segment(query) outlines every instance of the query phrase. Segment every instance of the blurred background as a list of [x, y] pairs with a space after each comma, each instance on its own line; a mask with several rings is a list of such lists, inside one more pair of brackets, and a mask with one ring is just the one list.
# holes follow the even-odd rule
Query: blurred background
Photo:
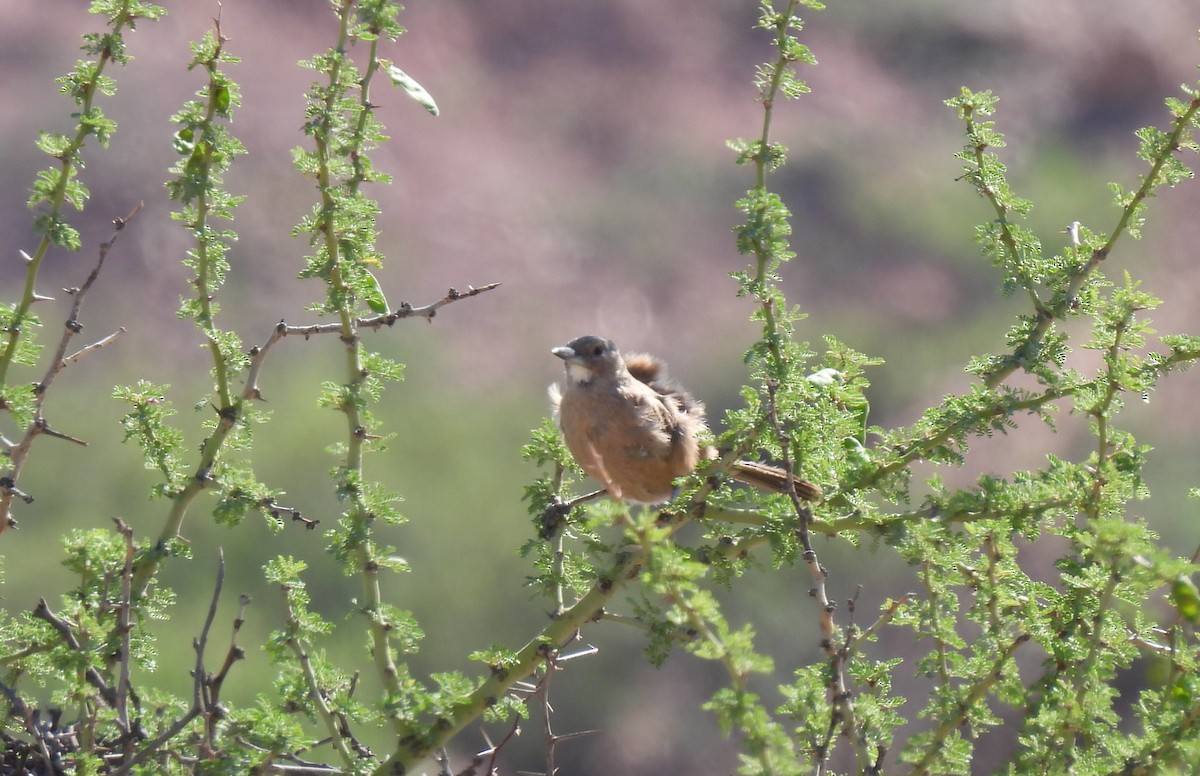
[[[743, 353], [758, 332], [728, 275], [744, 265], [733, 244], [734, 202], [752, 183], [751, 170], [735, 166], [726, 139], [756, 136], [762, 119], [751, 78], [772, 51], [749, 0], [412, 1], [400, 18], [409, 32], [386, 54], [432, 92], [442, 111], [437, 119], [381, 83], [372, 96], [393, 140], [374, 157], [395, 183], [369, 192], [381, 201], [382, 282], [390, 302], [428, 303], [457, 288], [499, 281], [501, 289], [444, 309], [433, 324], [410, 320], [366, 339], [409, 366], [378, 413], [395, 436], [388, 452], [370, 458], [367, 472], [402, 494], [409, 524], [380, 531], [412, 564], [412, 573], [386, 579], [389, 600], [414, 611], [429, 636], [412, 662], [414, 673], [474, 668], [465, 655], [494, 643], [517, 648], [543, 624], [550, 603], [530, 597], [518, 548], [533, 532], [520, 493], [539, 473], [518, 452], [547, 411], [545, 388], [562, 370], [548, 348], [589, 332], [666, 357], [675, 377], [706, 401], [715, 420], [738, 402]], [[1190, 0], [1102, 6], [1086, 0], [1013, 0], [1005, 3], [838, 3], [808, 16], [803, 36], [821, 64], [800, 70], [813, 94], [778, 107], [773, 132], [791, 151], [773, 185], [793, 210], [795, 260], [782, 270], [788, 298], [809, 314], [798, 335], [818, 346], [827, 333], [887, 362], [872, 372], [872, 423], [909, 424], [942, 395], [964, 389], [969, 355], [1003, 350], [1003, 332], [1028, 303], [998, 295], [999, 275], [977, 252], [972, 233], [991, 211], [958, 177], [961, 127], [943, 102], [964, 86], [1000, 95], [998, 126], [1011, 145], [1001, 151], [1014, 191], [1036, 202], [1029, 223], [1053, 253], [1072, 219], [1102, 233], [1117, 221], [1107, 181], [1136, 185], [1136, 128], [1169, 122], [1162, 100], [1198, 78], [1200, 6]], [[124, 325], [126, 336], [62, 373], [45, 408], [51, 425], [92, 445], [39, 439], [20, 484], [38, 499], [16, 513], [21, 527], [0, 537], [6, 575], [1, 604], [15, 614], [70, 588], [57, 540], [66, 527], [108, 527], [120, 515], [145, 539], [158, 531], [167, 507], [146, 497], [155, 479], [121, 437], [112, 386], [144, 379], [170, 384], [180, 426], [197, 445], [210, 383], [197, 331], [174, 315], [189, 276], [180, 263], [188, 244], [162, 187], [173, 158], [169, 116], [202, 85], [186, 45], [211, 27], [217, 2], [167, 3], [170, 15], [127, 36], [134, 62], [114, 75], [120, 92], [99, 104], [120, 125], [109, 149], [88, 148], [82, 179], [93, 193], [85, 214], [71, 216], [87, 247], [79, 254], [51, 253], [38, 288], [59, 301], [39, 306], [50, 344], [68, 307], [60, 288], [81, 283], [114, 219], [142, 200], [146, 207], [121, 237], [84, 309], [81, 346]], [[336, 33], [326, 0], [225, 0], [221, 14], [244, 100], [232, 127], [250, 151], [227, 177], [228, 189], [249, 198], [239, 210], [222, 321], [250, 345], [264, 341], [277, 321], [311, 322], [303, 306], [324, 296], [317, 283], [295, 280], [308, 246], [289, 232], [314, 203], [315, 187], [290, 167], [312, 74], [295, 63], [329, 46]], [[646, 665], [639, 634], [605, 624], [584, 634], [600, 651], [555, 679], [556, 731], [599, 730], [559, 747], [564, 774], [724, 774], [736, 769], [736, 749], [697, 706], [723, 682], [715, 667], [678, 654], [659, 670]], [[329, 652], [363, 664], [359, 623], [345, 612], [359, 582], [342, 577], [322, 550], [321, 531], [269, 533], [257, 516], [234, 530], [214, 527], [204, 507], [194, 509], [184, 530], [196, 559], [171, 563], [164, 578], [182, 600], [161, 640], [157, 681], [183, 692], [222, 546], [230, 569], [208, 662], [216, 664], [241, 591], [255, 596], [241, 639], [249, 654], [225, 689], [235, 703], [269, 691], [271, 671], [258, 644], [282, 622], [277, 593], [262, 582], [261, 565], [279, 553], [307, 559], [315, 608], [344, 627]], [[53, 84], [77, 59], [80, 34], [100, 28], [83, 0], [6, 1], [0, 35], [0, 231], [0, 297], [17, 299], [24, 268], [17, 251], [35, 246], [25, 199], [44, 158], [33, 146], [38, 130], [67, 131], [73, 106]], [[280, 343], [260, 383], [274, 420], [258, 432], [258, 473], [325, 529], [340, 513], [326, 474], [336, 460], [324, 450], [343, 433], [340, 417], [315, 407], [320, 381], [335, 375], [341, 346], [331, 337]], [[1176, 553], [1191, 555], [1197, 542], [1196, 505], [1185, 497], [1196, 481], [1196, 375], [1184, 373], [1119, 419], [1150, 446], [1152, 499], [1134, 505]], [[1104, 269], [1111, 277], [1129, 271], [1167, 303], [1152, 316], [1160, 333], [1198, 331], [1200, 188], [1188, 183], [1153, 200], [1142, 242], [1123, 241]], [[732, 623], [752, 622], [783, 673], [816, 653], [818, 634], [804, 569], [758, 574], [726, 598]], [[1090, 445], [1084, 422], [1064, 415], [1057, 436], [1029, 420], [1018, 433], [977, 444], [964, 471], [942, 473], [954, 483], [1041, 465], [1047, 453], [1081, 459]], [[912, 588], [912, 577], [888, 552], [828, 541], [820, 549], [838, 600], [863, 586], [860, 612]], [[533, 722], [501, 763], [503, 773], [541, 768], [540, 732]], [[989, 732], [979, 771], [1002, 763], [1013, 731]], [[476, 727], [455, 741], [454, 764], [485, 744]], [[893, 633], [878, 654], [907, 655], [908, 638]]]

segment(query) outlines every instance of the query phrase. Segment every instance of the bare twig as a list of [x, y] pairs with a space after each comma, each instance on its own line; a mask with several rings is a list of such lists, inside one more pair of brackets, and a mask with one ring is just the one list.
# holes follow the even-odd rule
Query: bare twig
[[516, 737], [520, 735], [521, 729], [521, 719], [520, 715], [514, 715], [513, 722], [504, 738], [497, 745], [491, 745], [484, 731], [485, 738], [489, 744], [489, 748], [477, 754], [471, 768], [458, 776], [472, 776], [475, 772], [475, 767], [485, 756], [489, 759], [485, 773], [490, 776], [498, 772], [496, 766], [499, 755], [505, 746]]
[[552, 653], [547, 656], [543, 675], [531, 694], [531, 702], [534, 698], [539, 699], [542, 713], [546, 761], [543, 774], [536, 774], [518, 771], [521, 776], [554, 776], [557, 772], [555, 757], [557, 745], [565, 741], [593, 734], [599, 731], [590, 730], [564, 734], [556, 734], [553, 730], [552, 722], [553, 708], [549, 698], [550, 685], [553, 675], [560, 670], [559, 665], [566, 661], [595, 654], [598, 650], [591, 646], [587, 648], [567, 655]]
[[229, 646], [224, 660], [216, 675], [209, 680], [210, 698], [210, 703], [214, 706], [219, 703], [220, 690], [233, 664], [245, 657], [245, 650], [236, 642], [245, 618], [245, 612], [252, 600], [248, 594], [240, 594], [239, 599], [239, 607], [238, 614], [234, 621]]
[[396, 320], [412, 317], [421, 317], [431, 321], [440, 308], [457, 301], [475, 296], [494, 289], [500, 286], [500, 282], [493, 282], [480, 287], [468, 286], [467, 291], [461, 292], [454, 288], [450, 288], [446, 296], [436, 302], [419, 307], [414, 307], [406, 302], [402, 302], [398, 310], [373, 318], [360, 320], [359, 327], [378, 328], [385, 325], [390, 327]]
[[[251, 362], [247, 372], [243, 397], [249, 399], [263, 399], [258, 383], [258, 378], [267, 353], [279, 340], [289, 336], [301, 336], [307, 339], [312, 336], [333, 334], [342, 335], [343, 329], [341, 322], [293, 326], [281, 320], [263, 345], [254, 347], [250, 350]], [[384, 314], [357, 319], [353, 322], [355, 330], [367, 329], [376, 330], [394, 325], [398, 320], [417, 317], [431, 321], [441, 308], [456, 301], [472, 297], [499, 287], [501, 283], [490, 283], [480, 287], [468, 286], [468, 290], [463, 293], [451, 287], [443, 299], [416, 308], [404, 301], [397, 310]]]
[[[143, 206], [140, 202], [126, 217], [114, 219], [114, 231], [108, 240], [100, 244], [96, 263], [81, 286], [64, 290], [73, 297], [73, 302], [65, 323], [63, 332], [45, 373], [40, 382], [33, 387], [34, 407], [34, 416], [19, 442], [9, 448], [9, 469], [5, 477], [12, 482], [13, 488], [0, 488], [0, 533], [15, 524], [10, 511], [11, 501], [15, 493], [15, 486], [34, 440], [43, 433], [86, 445], [82, 440], [51, 430], [42, 416], [42, 409], [48, 389], [57, 375], [67, 363], [66, 351], [71, 339], [83, 329], [79, 319], [84, 299], [96, 280], [109, 253], [121, 232], [132, 218], [138, 214]], [[97, 348], [112, 340], [111, 336], [70, 356], [76, 360], [87, 350]], [[26, 502], [33, 501], [31, 496]]]
[[[236, 637], [244, 618], [245, 610], [250, 601], [249, 596], [241, 595], [238, 616], [234, 623], [233, 637], [229, 653], [217, 679], [209, 677], [204, 667], [204, 655], [223, 585], [224, 569], [223, 551], [219, 551], [217, 575], [214, 590], [202, 629], [193, 646], [196, 652], [196, 661], [193, 668], [193, 703], [189, 710], [155, 738], [146, 742], [144, 746], [113, 771], [114, 776], [122, 776], [161, 751], [162, 747], [173, 739], [197, 718], [203, 716], [205, 724], [205, 746], [215, 752], [215, 725], [220, 716], [218, 696], [220, 685], [233, 661], [241, 657], [241, 650], [236, 643]], [[337, 773], [336, 769], [318, 766], [322, 770], [310, 772], [324, 774]], [[307, 771], [296, 770], [288, 773], [303, 773]], [[269, 772], [285, 773], [281, 770], [270, 770]]]
[[211, 696], [210, 678], [204, 666], [204, 656], [207, 645], [208, 635], [215, 618], [222, 588], [225, 570], [223, 548], [219, 548], [216, 578], [209, 608], [199, 635], [193, 644], [196, 656], [193, 672], [193, 705], [203, 717], [205, 726], [204, 745], [210, 753], [216, 750], [215, 740], [217, 717], [214, 700]]
[[[82, 647], [71, 628], [70, 624], [53, 613], [45, 599], [41, 598], [32, 613], [35, 618], [45, 621], [59, 634], [62, 639], [72, 650], [82, 651]], [[88, 682], [99, 691], [101, 697], [108, 706], [115, 709], [117, 705], [116, 693], [95, 667], [88, 667], [85, 672], [85, 677]]]
[[31, 503], [35, 500], [33, 496], [19, 489], [10, 477], [2, 477], [0, 480], [0, 490], [10, 498], [14, 497], [18, 498], [27, 504]]
[[124, 776], [130, 772], [132, 768], [148, 759], [156, 753], [160, 752], [162, 746], [173, 739], [199, 715], [199, 711], [195, 706], [169, 727], [153, 739], [149, 740], [139, 751], [113, 772], [113, 776]]
[[545, 740], [546, 757], [545, 776], [555, 776], [557, 769], [555, 762], [555, 755], [558, 744], [566, 741], [596, 733], [596, 729], [564, 734], [557, 734], [553, 731], [552, 720], [553, 708], [549, 695], [551, 679], [558, 669], [558, 656], [553, 656], [547, 661], [545, 675], [540, 685], [538, 694], [542, 702], [543, 727]]
[[54, 773], [58, 772], [54, 767], [50, 747], [42, 728], [38, 723], [36, 711], [27, 704], [15, 690], [2, 682], [0, 682], [0, 691], [8, 701], [10, 712], [22, 720], [26, 730], [32, 737], [45, 764]]
[[63, 358], [62, 366], [65, 367], [74, 363], [90, 353], [100, 349], [113, 342], [125, 334], [127, 330], [122, 326], [112, 333], [94, 342]]
[[34, 422], [41, 434], [71, 442], [85, 447], [89, 444], [84, 440], [53, 429], [43, 420], [39, 420]]
[[71, 339], [83, 330], [79, 317], [85, 297], [95, 282], [110, 251], [123, 229], [142, 209], [143, 203], [139, 202], [128, 215], [123, 218], [113, 219], [114, 231], [107, 241], [101, 243], [99, 247], [97, 261], [82, 286], [63, 290], [73, 297], [73, 303], [64, 326], [64, 331], [45, 375], [37, 387], [37, 393], [44, 393], [63, 366], [66, 358], [66, 349]]
[[128, 709], [128, 701], [130, 690], [130, 667], [132, 588], [132, 572], [135, 549], [133, 539], [133, 530], [119, 518], [114, 518], [117, 530], [125, 538], [126, 554], [121, 573], [121, 596], [118, 611], [118, 633], [120, 640], [119, 672], [116, 699], [117, 723], [126, 738], [130, 732]]
[[285, 513], [291, 516], [292, 522], [299, 522], [308, 530], [314, 530], [320, 521], [316, 519], [305, 518], [299, 508], [291, 507], [277, 503], [273, 497], [268, 497], [261, 500], [259, 504], [260, 508], [264, 509], [274, 518], [278, 519]]

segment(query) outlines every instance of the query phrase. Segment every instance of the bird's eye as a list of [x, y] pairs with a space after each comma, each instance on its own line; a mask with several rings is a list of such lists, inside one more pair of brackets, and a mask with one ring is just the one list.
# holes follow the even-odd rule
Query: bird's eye
[[593, 348], [592, 355], [596, 357], [602, 356], [605, 352], [605, 347], [602, 345], [597, 345]]

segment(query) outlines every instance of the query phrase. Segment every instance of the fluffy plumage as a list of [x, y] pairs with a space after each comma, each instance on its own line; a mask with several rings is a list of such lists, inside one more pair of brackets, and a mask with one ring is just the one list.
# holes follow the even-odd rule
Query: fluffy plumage
[[[674, 479], [690, 473], [701, 460], [717, 456], [714, 448], [699, 445], [699, 436], [707, 429], [704, 405], [668, 379], [665, 363], [647, 354], [633, 354], [623, 358], [611, 340], [586, 335], [551, 351], [566, 362], [566, 388], [551, 387], [551, 400], [568, 448], [582, 469], [605, 486], [614, 497], [635, 502], [656, 503], [671, 499]], [[751, 461], [739, 461], [729, 469], [733, 478], [764, 489], [779, 492], [786, 491], [787, 475], [783, 469]], [[821, 497], [821, 488], [798, 478], [792, 478], [798, 496], [813, 502]]]

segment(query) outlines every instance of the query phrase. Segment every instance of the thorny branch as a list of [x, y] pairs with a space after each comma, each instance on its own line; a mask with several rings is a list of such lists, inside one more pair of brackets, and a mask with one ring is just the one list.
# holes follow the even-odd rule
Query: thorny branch
[[[266, 355], [277, 342], [287, 336], [341, 333], [341, 323], [333, 323], [304, 326], [290, 326], [281, 320], [263, 345], [250, 348], [250, 361], [242, 391], [232, 407], [217, 407], [218, 417], [216, 427], [205, 443], [200, 464], [195, 475], [179, 493], [174, 496], [171, 512], [156, 544], [160, 551], [148, 554], [135, 570], [134, 579], [135, 590], [142, 591], [156, 572], [164, 554], [161, 550], [170, 539], [178, 536], [191, 503], [200, 492], [211, 486], [209, 471], [219, 452], [238, 420], [238, 403], [263, 398], [258, 381]], [[391, 325], [401, 318], [418, 317], [432, 318], [440, 308], [455, 301], [471, 297], [498, 287], [500, 283], [492, 283], [478, 288], [471, 286], [464, 292], [451, 288], [444, 299], [417, 308], [404, 302], [398, 310], [387, 314], [360, 319], [355, 323], [355, 327], [376, 329]], [[309, 528], [314, 528], [317, 522], [304, 519], [296, 510], [272, 502], [260, 504], [264, 509], [286, 511]]]
[[7, 700], [10, 714], [21, 719], [26, 730], [34, 740], [39, 755], [44, 763], [52, 763], [53, 759], [43, 726], [39, 722], [37, 710], [29, 706], [14, 689], [0, 681], [0, 691]]
[[193, 674], [193, 707], [204, 717], [205, 729], [205, 746], [210, 751], [215, 750], [215, 728], [216, 720], [215, 700], [211, 691], [210, 679], [204, 665], [204, 656], [207, 645], [208, 635], [215, 617], [224, 580], [225, 566], [223, 549], [218, 551], [218, 564], [215, 584], [208, 611], [199, 636], [194, 643], [196, 658]]
[[555, 776], [558, 770], [555, 764], [555, 756], [557, 745], [562, 742], [596, 733], [596, 730], [587, 730], [564, 734], [554, 734], [552, 723], [553, 708], [550, 699], [550, 684], [555, 673], [560, 670], [560, 663], [580, 657], [588, 656], [597, 653], [597, 648], [589, 646], [588, 648], [566, 655], [555, 653], [549, 655], [545, 664], [543, 676], [536, 689], [535, 695], [541, 702], [546, 762], [544, 776]]
[[[237, 637], [244, 620], [245, 611], [250, 602], [249, 595], [240, 595], [238, 615], [234, 621], [230, 646], [221, 669], [216, 676], [210, 675], [204, 667], [204, 656], [210, 631], [215, 618], [223, 584], [225, 567], [223, 551], [219, 551], [217, 575], [209, 608], [199, 636], [194, 641], [193, 646], [196, 652], [196, 659], [193, 670], [193, 702], [189, 710], [155, 738], [146, 742], [144, 746], [114, 771], [114, 776], [121, 776], [162, 751], [162, 747], [172, 740], [198, 717], [203, 717], [205, 726], [204, 743], [202, 749], [204, 755], [216, 754], [215, 727], [221, 715], [219, 704], [220, 687], [233, 663], [244, 656], [244, 652], [237, 642]], [[323, 769], [323, 773], [337, 772]]]
[[836, 642], [836, 625], [833, 617], [838, 605], [830, 599], [827, 588], [828, 572], [820, 562], [811, 542], [810, 527], [812, 516], [810, 508], [801, 500], [794, 487], [794, 467], [790, 447], [790, 438], [784, 431], [777, 413], [777, 384], [771, 380], [767, 385], [767, 406], [769, 422], [781, 447], [783, 465], [787, 474], [787, 493], [799, 521], [798, 534], [802, 547], [804, 562], [809, 571], [812, 584], [808, 594], [815, 599], [819, 609], [822, 638], [820, 644], [830, 664], [829, 685], [831, 704], [830, 735], [838, 727], [851, 740], [860, 772], [865, 772], [872, 768], [870, 754], [861, 738], [854, 733], [857, 727], [855, 708], [847, 679], [846, 668], [850, 658], [848, 646], [840, 648]]
[[122, 326], [112, 333], [94, 342], [87, 345], [64, 358], [62, 364], [63, 367], [69, 366], [90, 353], [100, 349], [120, 338], [127, 332], [126, 328]]
[[[69, 623], [58, 616], [51, 610], [45, 598], [41, 598], [33, 611], [33, 616], [46, 622], [59, 634], [62, 639], [72, 650], [79, 651], [83, 649]], [[97, 689], [103, 701], [111, 708], [117, 708], [116, 692], [95, 667], [88, 667], [85, 672], [86, 681]]]
[[[254, 347], [250, 350], [251, 362], [247, 373], [243, 397], [247, 399], [263, 399], [258, 384], [258, 378], [267, 353], [279, 340], [289, 336], [302, 336], [306, 339], [315, 335], [343, 333], [340, 322], [334, 322], [301, 326], [291, 326], [281, 320], [263, 345]], [[457, 301], [475, 296], [499, 287], [501, 283], [490, 283], [480, 287], [468, 286], [468, 291], [459, 291], [452, 287], [442, 299], [417, 308], [404, 301], [397, 310], [383, 314], [355, 320], [355, 330], [367, 329], [376, 330], [394, 325], [398, 320], [419, 317], [431, 322], [440, 308]]]
[[[550, 685], [553, 675], [561, 669], [559, 665], [571, 660], [596, 654], [599, 650], [591, 645], [563, 656], [556, 650], [547, 650], [541, 676], [536, 683], [517, 682], [512, 691], [523, 693], [526, 697], [526, 704], [531, 705], [538, 700], [542, 712], [546, 763], [544, 771], [540, 773], [518, 771], [518, 776], [552, 776], [558, 772], [555, 762], [555, 752], [558, 744], [572, 739], [594, 734], [595, 729], [565, 734], [555, 734], [552, 725], [553, 708], [549, 698]], [[498, 773], [497, 764], [501, 752], [507, 744], [520, 735], [521, 717], [517, 716], [502, 739], [497, 743], [492, 743], [485, 730], [483, 734], [488, 746], [474, 755], [469, 766], [458, 772], [456, 776], [476, 776], [481, 773], [489, 775]], [[442, 767], [442, 773], [450, 774], [448, 757], [442, 751], [434, 758]]]
[[[79, 359], [86, 353], [99, 348], [116, 338], [117, 334], [111, 335], [68, 356], [66, 352], [70, 341], [84, 329], [79, 320], [84, 300], [97, 278], [109, 253], [123, 229], [140, 211], [144, 204], [139, 202], [127, 216], [113, 220], [114, 231], [110, 237], [99, 245], [96, 263], [82, 285], [77, 288], [63, 289], [74, 298], [54, 354], [41, 380], [33, 386], [34, 414], [21, 439], [8, 450], [9, 469], [4, 478], [6, 485], [0, 489], [0, 533], [17, 524], [10, 511], [11, 500], [16, 495], [29, 504], [34, 497], [22, 494], [15, 487], [34, 439], [43, 433], [81, 444], [87, 443], [51, 429], [41, 414], [47, 392], [58, 373], [67, 365]], [[35, 296], [35, 301], [52, 301], [51, 297]]]
[[119, 676], [116, 696], [118, 724], [123, 734], [128, 735], [130, 731], [128, 708], [128, 700], [131, 688], [130, 677], [132, 619], [131, 615], [132, 601], [132, 575], [135, 552], [132, 528], [119, 518], [114, 518], [118, 533], [124, 538], [126, 547], [125, 558], [120, 577], [121, 596], [118, 611], [118, 624], [117, 629], [120, 641]]

